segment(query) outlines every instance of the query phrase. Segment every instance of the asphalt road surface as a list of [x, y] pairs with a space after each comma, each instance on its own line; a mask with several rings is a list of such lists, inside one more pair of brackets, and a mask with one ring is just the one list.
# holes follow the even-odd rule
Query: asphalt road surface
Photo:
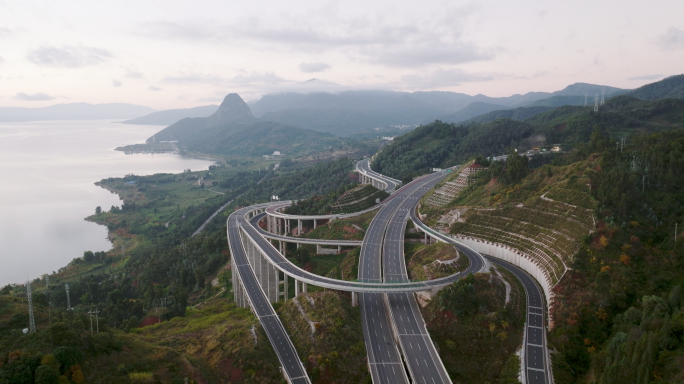
[[527, 384], [546, 384], [548, 380], [547, 354], [546, 335], [544, 323], [544, 302], [541, 290], [532, 277], [521, 269], [507, 262], [491, 257], [487, 257], [489, 261], [508, 270], [516, 276], [522, 283], [525, 289], [527, 297], [527, 319], [525, 333], [526, 335], [523, 346], [525, 353], [524, 365], [525, 367], [525, 378]]
[[228, 235], [230, 250], [240, 278], [244, 287], [253, 311], [258, 318], [273, 347], [286, 374], [290, 379], [292, 383], [302, 384], [311, 382], [298, 356], [296, 351], [279, 318], [259, 285], [256, 277], [249, 263], [240, 238], [238, 221], [236, 216], [230, 216], [228, 220]]

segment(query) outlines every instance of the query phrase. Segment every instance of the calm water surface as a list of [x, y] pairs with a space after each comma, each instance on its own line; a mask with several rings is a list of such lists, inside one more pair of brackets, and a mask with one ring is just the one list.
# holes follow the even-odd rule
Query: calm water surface
[[56, 270], [87, 250], [104, 251], [111, 248], [105, 227], [84, 221], [84, 217], [93, 214], [97, 205], [108, 211], [112, 205], [122, 205], [118, 196], [94, 185], [96, 181], [109, 177], [120, 177], [130, 173], [141, 175], [160, 173], [181, 173], [184, 169], [199, 170], [207, 169], [211, 161], [184, 157], [171, 154], [147, 154], [127, 155], [113, 149], [122, 145], [142, 142], [163, 127], [119, 124], [98, 120], [94, 121], [61, 121], [18, 123], [0, 123], [0, 285], [25, 281], [27, 276], [32, 279]]

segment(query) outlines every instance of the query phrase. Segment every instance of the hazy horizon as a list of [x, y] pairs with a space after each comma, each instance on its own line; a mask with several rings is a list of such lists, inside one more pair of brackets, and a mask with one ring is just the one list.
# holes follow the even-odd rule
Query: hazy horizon
[[[684, 3], [658, 1], [654, 3], [580, 2], [559, 4], [537, 1], [517, 3], [430, 2], [419, 7], [407, 2], [347, 2], [343, 4], [310, 2], [292, 4], [255, 2], [237, 5], [211, 2], [120, 3], [104, 11], [101, 4], [70, 1], [51, 3], [31, 1], [16, 3], [0, 1], [0, 43], [3, 48], [0, 52], [0, 107], [39, 107], [72, 102], [140, 104], [159, 110], [190, 107], [219, 103], [227, 93], [236, 92], [249, 102], [267, 93], [373, 89], [403, 91], [437, 90], [502, 97], [536, 91], [552, 92], [578, 82], [630, 89], [680, 73], [684, 56], [684, 24], [679, 16], [684, 12]], [[106, 12], [107, 18], [93, 17]]]

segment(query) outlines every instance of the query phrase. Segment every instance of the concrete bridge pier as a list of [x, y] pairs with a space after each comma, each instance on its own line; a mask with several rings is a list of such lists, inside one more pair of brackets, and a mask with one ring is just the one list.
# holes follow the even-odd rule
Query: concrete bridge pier
[[358, 293], [356, 292], [351, 292], [351, 303], [352, 307], [354, 307], [358, 306]]
[[233, 259], [231, 259], [231, 278], [232, 286], [234, 297], [235, 304], [239, 307], [246, 308], [248, 305], [245, 294], [244, 288], [240, 280], [239, 275], [237, 271], [237, 267]]
[[[301, 282], [295, 279], [295, 297], [297, 297], [301, 295], [307, 293], [307, 283]], [[300, 288], [300, 283], [301, 285], [301, 291]]]
[[302, 220], [300, 219], [297, 220], [298, 224], [297, 223], [298, 227], [298, 236], [301, 236], [302, 234]]
[[[273, 303], [278, 302], [281, 295], [280, 286], [283, 282], [279, 280], [280, 272], [261, 252], [243, 232], [241, 235], [248, 261], [253, 270], [258, 283], [269, 301]], [[236, 292], [236, 303], [239, 303], [239, 299]], [[233, 273], [234, 280], [236, 272], [234, 268]], [[287, 289], [287, 284], [285, 281], [285, 289]], [[287, 299], [287, 295], [285, 292], [285, 299]], [[241, 293], [244, 297], [244, 292]]]

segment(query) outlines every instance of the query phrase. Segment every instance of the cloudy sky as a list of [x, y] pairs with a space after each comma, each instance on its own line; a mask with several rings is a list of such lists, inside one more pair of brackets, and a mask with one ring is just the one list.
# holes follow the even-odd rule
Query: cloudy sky
[[82, 102], [95, 103], [125, 102], [145, 105], [158, 109], [179, 108], [218, 103], [226, 93], [237, 92], [247, 100], [257, 100], [264, 93], [319, 90], [382, 89], [407, 91], [443, 90], [500, 97], [533, 91], [554, 91], [579, 81], [631, 89], [684, 71], [684, 0], [624, 1], [432, 1], [232, 1], [130, 1], [104, 2], [67, 0], [53, 1], [0, 1], [0, 106], [38, 107], [60, 103]]

